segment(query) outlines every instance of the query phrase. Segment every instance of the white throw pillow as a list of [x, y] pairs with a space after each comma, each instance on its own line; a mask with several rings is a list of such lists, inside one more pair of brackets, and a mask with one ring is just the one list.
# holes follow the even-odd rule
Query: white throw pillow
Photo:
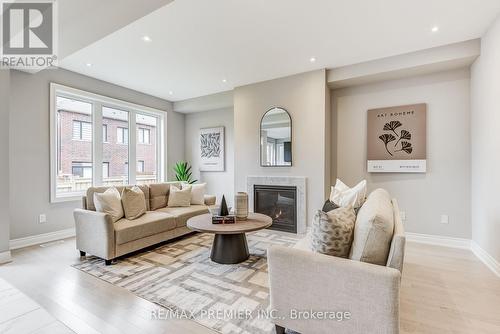
[[132, 188], [125, 188], [122, 193], [121, 199], [125, 216], [127, 219], [132, 220], [137, 218], [143, 215], [147, 211], [146, 204], [145, 196], [143, 191], [137, 186], [133, 186]]
[[346, 185], [339, 179], [337, 179], [335, 186], [331, 186], [330, 201], [336, 204], [341, 207], [346, 207], [351, 206], [356, 209], [362, 206], [366, 198], [367, 188], [367, 184], [366, 179], [358, 183], [358, 184], [351, 188]]
[[124, 216], [120, 193], [115, 187], [111, 187], [102, 193], [94, 193], [94, 202], [97, 212], [102, 212], [108, 214], [112, 217], [113, 222], [116, 222]]
[[170, 194], [168, 200], [168, 206], [171, 207], [189, 207], [191, 203], [191, 186], [183, 188], [182, 190], [177, 187], [171, 184], [170, 189]]
[[182, 189], [187, 189], [185, 188], [191, 187], [191, 202], [189, 202], [193, 205], [204, 205], [204, 198], [206, 191], [206, 183], [197, 184], [193, 184], [189, 185], [184, 183], [183, 185], [182, 183]]

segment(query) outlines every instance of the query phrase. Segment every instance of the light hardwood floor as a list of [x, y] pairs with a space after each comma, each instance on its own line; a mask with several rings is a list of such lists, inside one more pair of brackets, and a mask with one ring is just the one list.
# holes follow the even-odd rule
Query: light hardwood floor
[[[41, 246], [35, 246], [12, 252], [14, 261], [0, 267], [0, 276], [39, 304], [54, 317], [77, 333], [179, 333], [183, 334], [215, 333], [194, 322], [185, 320], [151, 320], [151, 314], [158, 306], [136, 296], [123, 289], [109, 284], [75, 269], [70, 266], [80, 260], [75, 247], [74, 238]], [[401, 325], [402, 333], [500, 333], [500, 279], [487, 269], [470, 251], [411, 243], [408, 243], [402, 284], [401, 303]]]

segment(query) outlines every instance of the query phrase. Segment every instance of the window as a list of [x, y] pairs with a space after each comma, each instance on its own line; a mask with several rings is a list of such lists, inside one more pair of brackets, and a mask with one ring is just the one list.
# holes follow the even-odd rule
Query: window
[[141, 114], [137, 113], [136, 116], [135, 121], [137, 125], [138, 133], [138, 139], [136, 147], [136, 155], [138, 160], [137, 167], [137, 171], [141, 175], [137, 175], [136, 182], [138, 184], [146, 184], [153, 183], [157, 179], [158, 151], [159, 142], [158, 141], [157, 130], [159, 126], [158, 118], [150, 115]]
[[144, 173], [145, 169], [145, 162], [143, 160], [139, 160], [137, 163], [137, 172], [140, 173]]
[[72, 162], [72, 173], [73, 177], [89, 179], [93, 178], [92, 177], [92, 163], [88, 162]]
[[103, 179], [109, 178], [109, 162], [103, 162], [103, 166], [102, 175]]
[[73, 140], [91, 141], [92, 139], [92, 123], [78, 120], [73, 120]]
[[103, 130], [102, 137], [103, 142], [108, 142], [108, 128], [107, 124], [103, 124]]
[[[51, 202], [75, 200], [85, 193], [88, 187], [105, 185], [144, 184], [162, 181], [164, 177], [164, 112], [150, 108], [121, 101], [55, 84], [51, 84], [50, 144], [51, 160]], [[130, 130], [138, 135], [130, 136]], [[102, 137], [100, 132], [102, 127]]]
[[118, 127], [117, 128], [117, 143], [122, 144], [128, 144], [128, 128]]
[[150, 144], [150, 130], [145, 128], [139, 128], [138, 131], [138, 142], [141, 144]]

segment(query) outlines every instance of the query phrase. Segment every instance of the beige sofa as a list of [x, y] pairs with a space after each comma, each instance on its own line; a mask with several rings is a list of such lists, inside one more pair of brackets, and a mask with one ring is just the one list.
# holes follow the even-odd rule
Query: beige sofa
[[[403, 266], [405, 243], [404, 229], [400, 217], [397, 201], [388, 197], [392, 209], [394, 226], [392, 238], [385, 266], [314, 253], [309, 250], [309, 241], [307, 236], [293, 248], [274, 246], [268, 250], [271, 308], [277, 311], [275, 321], [277, 333], [284, 333], [284, 327], [304, 334], [339, 333], [373, 333], [394, 334], [399, 333], [399, 300], [400, 282]], [[327, 320], [299, 318], [296, 311], [325, 311], [350, 312], [350, 319], [341, 321], [337, 319]], [[364, 206], [371, 200], [369, 196]], [[346, 318], [344, 314], [336, 314]]]
[[[93, 199], [95, 193], [103, 193], [109, 187], [90, 187], [83, 199], [83, 209], [75, 209], [74, 214], [76, 229], [76, 245], [82, 256], [88, 253], [101, 258], [109, 265], [113, 259], [127, 254], [191, 232], [185, 225], [189, 218], [209, 212], [209, 205], [215, 205], [215, 196], [205, 195], [205, 205], [192, 205], [188, 207], [167, 207], [170, 185], [180, 186], [178, 182], [163, 183], [139, 186], [145, 195], [147, 212], [139, 218], [132, 220], [123, 218], [114, 223], [109, 215], [96, 211]], [[117, 188], [120, 193], [125, 188], [122, 186]]]

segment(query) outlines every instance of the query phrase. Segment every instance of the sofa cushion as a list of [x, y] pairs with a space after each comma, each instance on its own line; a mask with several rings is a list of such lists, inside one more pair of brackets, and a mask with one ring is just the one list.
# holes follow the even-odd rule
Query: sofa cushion
[[205, 205], [204, 198], [206, 190], [206, 183], [202, 183], [200, 184], [182, 184], [182, 189], [184, 189], [188, 187], [191, 187], [191, 200], [190, 204], [195, 205]]
[[362, 206], [365, 200], [366, 196], [367, 188], [367, 184], [366, 180], [363, 180], [353, 187], [351, 188], [346, 185], [338, 178], [334, 187], [332, 185], [329, 200], [334, 203], [341, 207], [346, 207], [351, 206], [356, 209]]
[[168, 207], [157, 210], [158, 211], [167, 213], [175, 217], [176, 221], [176, 227], [182, 227], [186, 226], [187, 220], [190, 218], [203, 214], [209, 213], [208, 207], [204, 205], [192, 205], [188, 207]]
[[320, 210], [318, 210], [313, 219], [311, 234], [311, 249], [315, 252], [338, 257], [347, 258], [351, 247], [356, 217], [353, 207], [342, 207], [330, 211], [326, 213]]
[[142, 190], [137, 186], [130, 188], [125, 188], [122, 193], [121, 200], [123, 207], [125, 218], [132, 220], [137, 218], [143, 215], [147, 211], [144, 192], [143, 194]]
[[187, 185], [182, 190], [179, 188], [175, 186], [171, 186], [170, 189], [170, 193], [168, 199], [168, 207], [189, 207], [191, 203], [191, 186]]
[[[100, 187], [90, 187], [87, 189], [86, 198], [86, 208], [87, 210], [96, 211], [96, 208], [94, 202], [94, 193], [102, 193], [104, 192], [111, 187], [107, 186], [104, 186]], [[147, 210], [150, 210], [149, 201], [149, 196], [150, 194], [148, 185], [138, 185], [138, 186], [143, 192], [145, 196], [146, 206]], [[122, 191], [126, 187], [131, 188], [132, 186], [117, 186], [115, 187], [121, 195]]]
[[97, 192], [93, 194], [93, 201], [95, 206], [95, 210], [109, 215], [111, 216], [113, 222], [116, 222], [124, 216], [124, 212], [119, 191], [115, 187], [111, 187], [102, 193], [97, 193]]
[[160, 183], [156, 184], [151, 184], [149, 185], [150, 191], [150, 210], [152, 210], [153, 211], [167, 206], [167, 197], [169, 192], [170, 184], [166, 183]]
[[358, 213], [354, 230], [354, 237], [350, 255], [350, 259], [381, 265], [386, 265], [387, 261], [394, 229], [393, 207], [390, 199], [390, 195], [384, 189], [377, 189], [370, 194]]
[[165, 212], [152, 211], [148, 211], [137, 219], [131, 220], [124, 218], [114, 223], [116, 243], [121, 244], [140, 239], [174, 229], [176, 226], [175, 217]]

